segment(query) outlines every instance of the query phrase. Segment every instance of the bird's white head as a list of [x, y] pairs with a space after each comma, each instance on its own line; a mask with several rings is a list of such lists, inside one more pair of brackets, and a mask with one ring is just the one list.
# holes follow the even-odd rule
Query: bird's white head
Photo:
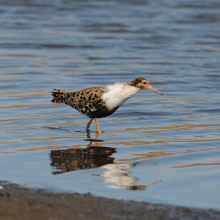
[[151, 90], [161, 95], [163, 95], [163, 94], [151, 86], [147, 80], [143, 78], [137, 78], [132, 81], [128, 83], [126, 83], [130, 86], [132, 86], [138, 88], [142, 90]]

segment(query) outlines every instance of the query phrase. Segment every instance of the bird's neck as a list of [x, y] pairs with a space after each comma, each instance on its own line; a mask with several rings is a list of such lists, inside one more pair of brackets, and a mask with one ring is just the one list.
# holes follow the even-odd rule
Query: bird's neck
[[128, 99], [134, 95], [141, 89], [130, 85], [126, 83], [115, 83], [117, 84], [105, 86], [107, 91], [102, 95], [102, 98], [106, 105], [109, 109], [117, 107], [121, 107]]

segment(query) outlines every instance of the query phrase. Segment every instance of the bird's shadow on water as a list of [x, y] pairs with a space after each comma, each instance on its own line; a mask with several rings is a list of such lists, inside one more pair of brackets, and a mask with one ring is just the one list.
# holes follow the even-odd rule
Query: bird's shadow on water
[[90, 139], [90, 134], [88, 131], [87, 135], [87, 139], [83, 140], [89, 142], [86, 148], [72, 148], [64, 150], [52, 150], [50, 154], [51, 163], [50, 164], [53, 170], [52, 173], [54, 175], [61, 174], [74, 171], [82, 171], [90, 169], [101, 168], [103, 169], [100, 174], [92, 174], [92, 176], [97, 176], [102, 177], [102, 180], [98, 180], [101, 182], [111, 184], [107, 187], [118, 189], [129, 190], [146, 190], [147, 186], [151, 186], [162, 181], [160, 180], [147, 185], [139, 185], [135, 183], [139, 180], [135, 177], [135, 173], [131, 170], [132, 168], [140, 165], [145, 164], [145, 161], [125, 163], [120, 162], [116, 162], [114, 157], [111, 156], [116, 153], [117, 153], [117, 149], [115, 148], [104, 146], [104, 140], [98, 140], [98, 136], [94, 139]]
[[[40, 128], [45, 129], [47, 129], [51, 131], [58, 132], [56, 131], [67, 133], [73, 134], [74, 133], [78, 133], [85, 134], [86, 131], [87, 139], [84, 139], [87, 141], [91, 139], [92, 140], [96, 140], [98, 142], [103, 141], [105, 140], [98, 140], [99, 135], [100, 134], [96, 133], [96, 137], [94, 138], [95, 139], [91, 138], [90, 131], [82, 130], [79, 129], [79, 130], [72, 128], [71, 130], [70, 126], [65, 127], [65, 126], [52, 127], [46, 126], [48, 127], [43, 126]], [[104, 131], [103, 133], [105, 133]]]
[[[104, 140], [102, 140], [98, 139], [100, 135], [99, 133], [96, 133], [96, 137], [95, 138], [91, 138], [90, 131], [86, 131], [86, 132], [87, 137], [86, 135], [87, 138], [83, 140], [88, 141], [89, 141], [91, 146], [92, 142], [95, 142], [96, 144], [96, 146], [98, 146], [97, 142], [104, 142]], [[59, 131], [71, 133], [74, 132], [70, 129], [66, 128], [64, 128], [60, 126], [61, 127], [43, 127], [41, 128], [45, 128], [50, 130]], [[74, 131], [76, 133], [80, 133], [84, 134], [85, 132], [85, 131], [75, 130]]]

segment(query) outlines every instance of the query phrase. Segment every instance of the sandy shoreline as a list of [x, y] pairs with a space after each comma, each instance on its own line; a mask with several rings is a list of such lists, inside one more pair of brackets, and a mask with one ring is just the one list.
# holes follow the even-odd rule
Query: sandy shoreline
[[89, 195], [55, 193], [47, 192], [40, 190], [32, 190], [20, 187], [14, 184], [6, 185], [2, 184], [4, 189], [0, 189], [0, 219], [9, 220], [15, 219], [30, 220], [49, 219], [53, 220], [68, 219], [72, 219], [76, 220], [80, 219], [115, 220], [134, 219], [157, 220], [172, 220], [176, 219], [187, 220], [197, 219], [202, 220], [220, 220], [220, 211], [189, 208], [169, 206], [170, 205], [160, 205], [141, 202], [126, 201], [96, 197]]

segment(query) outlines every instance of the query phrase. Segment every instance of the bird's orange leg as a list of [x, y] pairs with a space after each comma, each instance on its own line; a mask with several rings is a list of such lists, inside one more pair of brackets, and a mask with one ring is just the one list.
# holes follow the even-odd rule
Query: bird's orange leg
[[88, 132], [91, 124], [93, 120], [92, 118], [87, 125], [87, 127], [86, 131]]
[[[95, 140], [99, 137], [99, 133], [97, 133], [96, 136]], [[96, 143], [96, 147], [97, 145], [98, 147], [97, 142], [94, 142]]]
[[101, 134], [102, 133], [99, 128], [97, 119], [95, 119], [97, 131], [98, 134]]

